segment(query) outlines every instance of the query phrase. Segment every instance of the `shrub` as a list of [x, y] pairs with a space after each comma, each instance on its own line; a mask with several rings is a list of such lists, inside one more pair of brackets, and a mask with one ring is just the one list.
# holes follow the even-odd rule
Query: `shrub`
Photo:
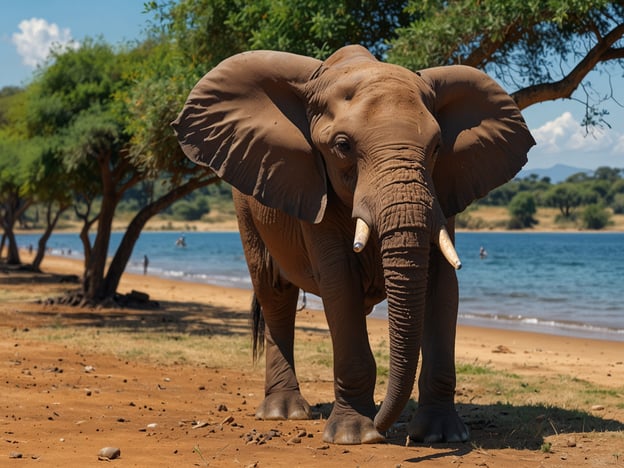
[[612, 204], [611, 205], [612, 209], [615, 214], [624, 214], [624, 193], [618, 193], [614, 195]]
[[610, 220], [610, 212], [602, 206], [598, 204], [592, 204], [586, 206], [582, 214], [581, 219], [582, 227], [588, 229], [600, 230], [607, 226]]
[[511, 229], [520, 229], [528, 227], [531, 227], [537, 223], [533, 216], [536, 214], [536, 206], [534, 197], [529, 192], [520, 192], [514, 196], [509, 205], [509, 209], [511, 216], [508, 226]]

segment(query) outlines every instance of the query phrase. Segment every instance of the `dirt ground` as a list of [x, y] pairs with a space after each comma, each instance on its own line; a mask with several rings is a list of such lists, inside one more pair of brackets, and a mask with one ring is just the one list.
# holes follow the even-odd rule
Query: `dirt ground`
[[[405, 420], [394, 426], [386, 444], [359, 446], [333, 446], [322, 442], [323, 420], [329, 413], [333, 399], [331, 373], [307, 373], [301, 362], [302, 391], [314, 407], [316, 418], [308, 421], [256, 421], [254, 413], [263, 396], [263, 366], [253, 366], [230, 350], [213, 348], [199, 359], [156, 359], [120, 351], [127, 343], [116, 344], [109, 328], [123, 324], [124, 331], [134, 330], [141, 345], [156, 351], [167, 340], [166, 331], [174, 329], [208, 342], [215, 333], [234, 338], [245, 334], [249, 292], [129, 275], [124, 278], [123, 288], [144, 291], [161, 303], [158, 309], [84, 309], [33, 302], [33, 298], [56, 294], [68, 286], [60, 281], [79, 270], [79, 266], [66, 259], [47, 259], [43, 269], [55, 273], [43, 277], [9, 271], [0, 273], [0, 466], [65, 466], [178, 467], [185, 466], [238, 467], [363, 467], [436, 466], [533, 467], [624, 466], [624, 344], [467, 327], [459, 328], [457, 358], [463, 362], [481, 362], [495, 370], [515, 373], [520, 379], [547, 378], [581, 380], [601, 389], [587, 401], [583, 413], [569, 407], [567, 394], [544, 406], [527, 398], [523, 404], [500, 402], [482, 403], [479, 391], [469, 378], [458, 382], [459, 412], [471, 428], [472, 442], [431, 446], [406, 442]], [[298, 338], [321, 344], [329, 339], [322, 314], [306, 311], [298, 319]], [[370, 320], [371, 343], [386, 333], [382, 321]], [[112, 460], [98, 459], [98, 452], [105, 447], [119, 447], [121, 456]], [[164, 330], [162, 339], [143, 339], [141, 333], [147, 329]], [[564, 413], [568, 425], [552, 423]], [[535, 429], [513, 427], [528, 421]], [[87, 340], [71, 339], [86, 334]]]

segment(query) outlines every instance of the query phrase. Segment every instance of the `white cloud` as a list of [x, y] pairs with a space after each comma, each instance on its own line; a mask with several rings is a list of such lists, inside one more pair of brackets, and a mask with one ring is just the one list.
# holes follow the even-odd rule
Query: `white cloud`
[[607, 131], [600, 128], [594, 128], [589, 134], [584, 127], [576, 120], [570, 112], [565, 112], [555, 119], [546, 123], [532, 132], [539, 148], [544, 153], [549, 154], [564, 153], [570, 151], [588, 153], [598, 152], [605, 153], [611, 153], [617, 150], [618, 144], [618, 140], [622, 140], [624, 136], [613, 129]]
[[48, 56], [53, 46], [58, 45], [62, 47], [71, 47], [75, 48], [79, 46], [72, 38], [69, 28], [60, 29], [55, 23], [49, 23], [44, 19], [36, 18], [20, 21], [18, 28], [21, 32], [12, 34], [12, 41], [15, 45], [18, 53], [22, 58], [24, 64], [34, 68], [45, 60]]

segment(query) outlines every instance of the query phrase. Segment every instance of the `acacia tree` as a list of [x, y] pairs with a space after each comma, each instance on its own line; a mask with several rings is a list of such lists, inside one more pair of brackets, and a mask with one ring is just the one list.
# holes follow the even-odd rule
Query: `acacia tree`
[[[194, 189], [217, 180], [213, 174], [199, 171], [186, 177], [190, 164], [186, 163], [177, 144], [174, 150], [181, 154], [171, 156], [173, 145], [162, 144], [162, 139], [151, 143], [160, 150], [161, 158], [146, 158], [151, 149], [131, 133], [139, 128], [131, 122], [148, 120], [152, 132], [162, 135], [162, 128], [170, 122], [161, 115], [159, 120], [150, 116], [148, 105], [153, 99], [164, 98], [166, 104], [181, 93], [163, 92], [156, 96], [150, 80], [159, 75], [156, 71], [147, 78], [139, 79], [146, 69], [139, 64], [145, 62], [156, 63], [149, 54], [155, 50], [149, 44], [126, 50], [115, 51], [104, 42], [87, 40], [78, 50], [65, 50], [54, 53], [52, 62], [42, 70], [31, 87], [27, 125], [30, 135], [56, 139], [60, 143], [51, 151], [52, 161], [64, 172], [63, 183], [70, 192], [75, 213], [83, 221], [80, 235], [83, 245], [85, 262], [80, 303], [97, 303], [114, 298], [120, 280], [142, 228], [151, 217]], [[164, 174], [169, 175], [171, 191], [142, 207], [130, 223], [108, 267], [107, 260], [115, 211], [124, 194], [138, 184]], [[161, 78], [163, 83], [170, 79], [169, 75]], [[92, 239], [89, 234], [93, 229], [96, 233]]]
[[617, 71], [620, 79], [624, 56], [624, 4], [620, 1], [592, 0], [550, 0], [546, 2], [535, 2], [523, 0], [484, 0], [477, 2], [470, 0], [433, 0], [427, 1], [409, 0], [407, 10], [416, 18], [409, 26], [399, 30], [388, 55], [389, 61], [414, 69], [451, 64], [463, 64], [483, 69], [508, 85], [518, 90], [511, 94], [521, 109], [537, 103], [561, 98], [570, 98], [580, 84], [586, 96], [581, 99], [586, 106], [585, 125], [606, 124], [601, 104], [604, 100], [614, 98], [614, 86], [603, 92], [592, 89], [591, 84], [582, 82], [589, 72], [596, 69]]

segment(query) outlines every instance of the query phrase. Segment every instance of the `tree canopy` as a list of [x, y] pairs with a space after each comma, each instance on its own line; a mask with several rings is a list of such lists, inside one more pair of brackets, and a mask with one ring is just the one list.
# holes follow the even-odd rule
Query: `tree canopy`
[[[400, 28], [397, 32], [398, 37], [392, 41], [388, 56], [389, 61], [414, 69], [451, 64], [462, 64], [484, 69], [514, 91], [512, 95], [521, 109], [540, 102], [570, 97], [591, 70], [613, 71], [615, 78], [620, 79], [624, 56], [624, 4], [619, 1], [593, 0], [559, 0], [537, 1], [515, 0], [484, 0], [477, 2], [470, 0], [409, 0], [407, 10], [415, 19], [409, 26]], [[601, 124], [604, 113], [600, 106], [601, 102], [614, 97], [615, 86], [606, 90], [594, 90], [589, 83], [583, 83], [586, 108], [585, 124]]]

